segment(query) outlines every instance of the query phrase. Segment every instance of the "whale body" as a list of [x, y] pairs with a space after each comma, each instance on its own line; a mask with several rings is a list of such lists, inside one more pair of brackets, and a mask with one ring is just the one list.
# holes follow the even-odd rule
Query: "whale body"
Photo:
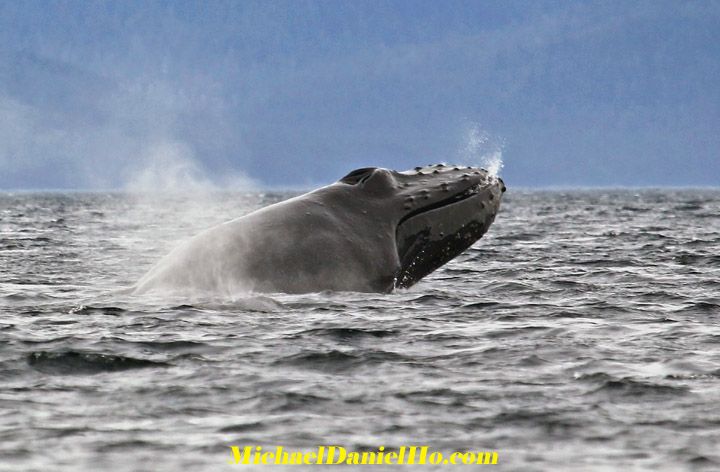
[[303, 293], [321, 291], [389, 292], [396, 288], [409, 287], [461, 253], [485, 234], [497, 214], [505, 187], [503, 181], [483, 169], [437, 164], [402, 172], [372, 167], [354, 170], [337, 182], [296, 197], [271, 205], [204, 231], [183, 243], [158, 262], [135, 286], [136, 294], [152, 291], [263, 292]]

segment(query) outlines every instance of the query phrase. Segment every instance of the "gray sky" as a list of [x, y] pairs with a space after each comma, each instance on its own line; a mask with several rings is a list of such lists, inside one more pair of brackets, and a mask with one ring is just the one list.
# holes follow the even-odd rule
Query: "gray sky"
[[248, 179], [270, 186], [309, 186], [334, 181], [353, 168], [376, 165], [400, 170], [432, 162], [478, 163], [483, 156], [503, 155], [503, 177], [510, 186], [720, 185], [720, 2], [614, 2], [294, 1], [282, 2], [140, 2], [46, 1], [0, 2], [0, 189], [125, 188], [138, 181], [166, 185], [187, 175], [228, 187], [245, 185]]

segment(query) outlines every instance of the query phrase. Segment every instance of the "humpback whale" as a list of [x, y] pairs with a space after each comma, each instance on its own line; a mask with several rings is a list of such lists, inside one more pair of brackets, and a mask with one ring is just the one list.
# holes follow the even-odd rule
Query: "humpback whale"
[[271, 205], [204, 231], [183, 243], [158, 262], [134, 287], [135, 293], [155, 291], [261, 292], [305, 293], [328, 290], [334, 291], [383, 292], [411, 286], [464, 251], [485, 234], [497, 214], [505, 187], [503, 181], [480, 168], [436, 164], [400, 172], [382, 168], [371, 167], [354, 170], [335, 183], [296, 197]]

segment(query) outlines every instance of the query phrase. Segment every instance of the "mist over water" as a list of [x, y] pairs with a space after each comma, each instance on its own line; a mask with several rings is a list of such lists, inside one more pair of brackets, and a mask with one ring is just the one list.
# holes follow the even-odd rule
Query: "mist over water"
[[233, 297], [136, 297], [118, 290], [131, 285], [178, 241], [213, 224], [292, 196], [265, 192], [217, 193], [216, 204], [188, 219], [177, 217], [193, 200], [190, 195], [167, 197], [164, 211], [134, 194], [0, 194], [0, 436], [1, 466], [11, 470], [114, 471], [155, 470], [231, 471], [229, 445], [279, 445], [300, 449], [333, 443], [353, 450], [424, 443], [442, 451], [498, 449], [501, 470], [634, 470], [643, 471], [718, 470], [719, 352], [718, 347], [720, 192], [710, 190], [518, 192], [509, 187], [495, 223], [478, 244], [410, 289], [388, 294], [327, 293]]
[[[134, 164], [123, 173], [123, 198], [132, 203], [113, 216], [120, 221], [148, 222], [142, 231], [149, 245], [161, 242], [166, 254], [172, 253], [174, 249], [203, 230], [243, 215], [247, 208], [228, 210], [228, 204], [235, 200], [244, 204], [253, 199], [259, 184], [239, 170], [227, 172], [221, 177], [213, 176], [204, 168], [190, 146], [180, 141], [162, 140], [146, 147]], [[186, 299], [193, 298], [194, 294], [184, 293]], [[213, 261], [217, 265], [222, 261]]]
[[151, 147], [142, 155], [134, 169], [128, 170], [124, 190], [131, 193], [152, 193], [157, 194], [180, 193], [205, 193], [216, 190], [216, 185], [208, 178], [198, 162], [193, 158], [193, 154], [188, 146], [178, 142], [165, 142]]
[[219, 191], [245, 191], [256, 190], [259, 184], [237, 168], [220, 176], [211, 177], [195, 154], [190, 146], [181, 141], [161, 141], [161, 142], [147, 146], [135, 163], [126, 169], [123, 190], [130, 193], [175, 194], [197, 194], [202, 195]]

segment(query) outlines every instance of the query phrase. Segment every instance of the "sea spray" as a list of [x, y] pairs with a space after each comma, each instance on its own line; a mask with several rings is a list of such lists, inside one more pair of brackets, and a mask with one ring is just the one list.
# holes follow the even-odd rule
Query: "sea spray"
[[191, 148], [184, 143], [176, 142], [161, 142], [150, 146], [140, 157], [138, 164], [128, 172], [124, 187], [126, 191], [133, 193], [172, 194], [179, 193], [183, 194], [200, 192], [204, 193], [216, 190], [216, 185], [209, 179], [201, 166], [194, 157]]
[[222, 191], [249, 191], [256, 190], [258, 186], [255, 181], [240, 171], [224, 172], [221, 178], [211, 178], [196, 157], [191, 147], [184, 143], [175, 141], [162, 141], [147, 147], [141, 155], [137, 164], [127, 171], [123, 189], [131, 193], [171, 194], [204, 194]]
[[258, 195], [251, 192], [259, 186], [240, 171], [228, 172], [221, 178], [215, 178], [204, 168], [191, 147], [181, 141], [161, 140], [145, 147], [145, 151], [139, 154], [134, 165], [125, 171], [123, 189], [127, 193], [129, 205], [113, 217], [119, 224], [128, 227], [128, 234], [134, 235], [126, 242], [133, 247], [144, 246], [143, 252], [152, 256], [142, 259], [142, 267], [132, 267], [128, 270], [136, 279], [153, 264], [179, 244], [201, 231], [229, 220], [242, 216], [257, 205]]
[[478, 166], [488, 169], [490, 176], [498, 177], [503, 167], [503, 153], [504, 143], [502, 139], [493, 136], [478, 124], [473, 123], [468, 125], [464, 132], [463, 143], [459, 153], [461, 161], [467, 165]]

